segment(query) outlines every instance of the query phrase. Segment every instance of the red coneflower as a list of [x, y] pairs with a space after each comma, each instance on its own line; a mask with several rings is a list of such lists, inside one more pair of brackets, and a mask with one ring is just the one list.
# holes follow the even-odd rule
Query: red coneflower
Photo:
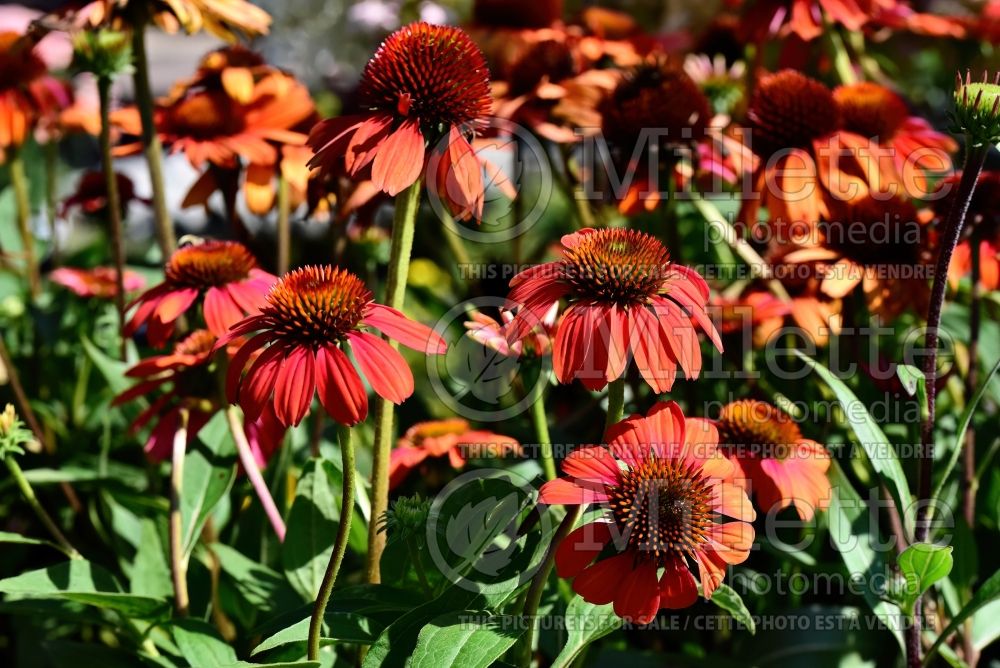
[[[60, 213], [65, 218], [74, 207], [79, 207], [84, 214], [97, 218], [107, 218], [107, 193], [106, 182], [103, 172], [99, 170], [92, 170], [84, 173], [78, 182], [76, 191], [63, 201]], [[127, 217], [129, 204], [134, 201], [150, 204], [149, 200], [136, 195], [134, 185], [131, 178], [116, 171], [115, 175], [123, 220]]]
[[814, 224], [823, 216], [828, 216], [833, 205], [862, 198], [871, 191], [890, 192], [883, 182], [894, 183], [898, 181], [890, 152], [867, 138], [842, 129], [841, 113], [832, 92], [824, 85], [793, 70], [784, 70], [761, 78], [747, 111], [749, 146], [761, 159], [753, 177], [754, 187], [745, 197], [741, 220], [754, 225], [760, 206], [767, 207], [770, 219]]
[[[49, 276], [52, 281], [70, 290], [80, 297], [113, 300], [118, 293], [117, 276], [117, 270], [111, 267], [99, 267], [88, 269], [63, 267], [53, 270]], [[123, 286], [126, 292], [132, 292], [142, 289], [145, 285], [145, 279], [140, 275], [127, 269], [123, 276]]]
[[[145, 447], [146, 455], [153, 461], [161, 461], [170, 457], [174, 437], [180, 425], [181, 410], [185, 409], [189, 412], [188, 433], [189, 441], [195, 438], [201, 429], [220, 408], [214, 376], [209, 368], [215, 347], [216, 337], [208, 330], [197, 330], [178, 342], [172, 353], [145, 358], [126, 372], [126, 377], [139, 379], [138, 383], [115, 398], [114, 404], [119, 405], [141, 397], [146, 397], [160, 389], [169, 388], [135, 419], [129, 429], [132, 434], [157, 419]], [[258, 465], [263, 468], [281, 442], [286, 430], [276, 420], [272, 411], [265, 411], [253, 420], [247, 419], [244, 426], [250, 446]]]
[[447, 457], [452, 469], [460, 470], [464, 467], [468, 458], [497, 457], [521, 451], [520, 444], [515, 439], [488, 431], [471, 429], [468, 421], [458, 418], [417, 423], [410, 427], [399, 441], [391, 456], [389, 473], [391, 489], [399, 485], [409, 474], [427, 459]]
[[249, 315], [256, 314], [272, 284], [277, 280], [274, 276], [258, 268], [254, 257], [246, 247], [236, 242], [224, 241], [208, 241], [179, 248], [170, 258], [166, 265], [164, 282], [141, 295], [130, 307], [137, 304], [138, 308], [125, 327], [124, 336], [131, 336], [143, 325], [147, 325], [147, 337], [152, 346], [162, 347], [173, 334], [175, 321], [192, 306], [200, 296], [204, 297], [202, 308], [207, 328], [218, 337], [226, 334], [230, 327]]
[[843, 25], [847, 30], [858, 31], [871, 19], [870, 12], [856, 0], [755, 0], [749, 7], [743, 18], [744, 30], [753, 41], [760, 42], [772, 37], [794, 34], [804, 41], [810, 41], [820, 36], [824, 29], [824, 17], [833, 23]]
[[[371, 293], [357, 276], [343, 269], [327, 265], [301, 267], [280, 278], [268, 294], [259, 315], [252, 315], [234, 327], [220, 340], [219, 345], [253, 332], [258, 332], [242, 346], [230, 365], [227, 381], [227, 394], [232, 403], [239, 401], [247, 417], [256, 417], [272, 400], [278, 420], [286, 426], [298, 425], [308, 411], [313, 395], [318, 392], [321, 404], [335, 421], [353, 426], [367, 416], [368, 401], [360, 376], [342, 348], [348, 344], [358, 366], [376, 394], [398, 405], [412, 394], [414, 387], [412, 374], [401, 354], [381, 338], [362, 329], [374, 328], [410, 348], [429, 354], [445, 353], [446, 343], [428, 327], [410, 320], [396, 310], [374, 302]], [[243, 377], [243, 370], [252, 354], [262, 351]]]
[[896, 170], [902, 180], [903, 186], [912, 197], [926, 197], [928, 193], [928, 176], [949, 173], [952, 168], [951, 154], [958, 150], [957, 142], [947, 134], [938, 132], [924, 119], [911, 115], [905, 101], [890, 89], [870, 81], [837, 87], [833, 93], [841, 114], [842, 126], [845, 130], [870, 139], [891, 150]]
[[[680, 609], [694, 604], [699, 593], [691, 568], [698, 570], [703, 596], [708, 600], [724, 578], [726, 566], [747, 560], [753, 541], [755, 512], [744, 490], [736, 482], [737, 467], [719, 451], [717, 430], [707, 421], [685, 419], [676, 402], [660, 402], [645, 416], [636, 415], [612, 426], [606, 435], [608, 446], [589, 446], [573, 451], [561, 466], [568, 477], [548, 481], [541, 489], [539, 503], [575, 505], [597, 503], [607, 507], [607, 516], [573, 530], [556, 549], [555, 560], [558, 576], [573, 579], [573, 589], [587, 601], [599, 605], [613, 602], [615, 614], [641, 624], [650, 623], [660, 608]], [[615, 554], [594, 562], [610, 546]], [[737, 520], [722, 523], [723, 516]]]
[[522, 340], [543, 318], [552, 305], [565, 297], [569, 305], [562, 315], [553, 345], [553, 366], [560, 383], [578, 379], [589, 389], [598, 390], [624, 373], [631, 352], [642, 376], [658, 394], [671, 389], [679, 363], [686, 377], [695, 379], [701, 370], [701, 353], [695, 325], [704, 331], [721, 352], [723, 345], [705, 309], [710, 294], [706, 282], [693, 270], [670, 262], [668, 251], [655, 237], [635, 230], [588, 228], [561, 238], [564, 259], [526, 269], [511, 280], [508, 307], [520, 307], [508, 330], [509, 341]]
[[794, 505], [799, 516], [804, 520], [812, 519], [815, 509], [825, 509], [829, 503], [831, 486], [826, 474], [830, 464], [830, 456], [825, 447], [817, 442], [803, 437], [797, 424], [791, 417], [776, 407], [763, 401], [741, 400], [724, 406], [715, 424], [718, 429], [720, 447], [742, 470], [741, 481], [748, 477], [760, 508], [769, 511], [773, 508], [785, 508]]
[[[459, 28], [420, 23], [408, 25], [388, 37], [365, 67], [358, 91], [365, 113], [326, 120], [314, 127], [308, 142], [316, 154], [308, 166], [335, 171], [341, 158], [352, 177], [370, 176], [375, 186], [393, 196], [415, 183], [426, 169], [456, 218], [481, 217], [484, 198], [484, 187], [480, 163], [469, 141], [491, 110], [489, 74], [483, 55], [470, 38]], [[431, 155], [427, 156], [427, 145], [431, 145]]]

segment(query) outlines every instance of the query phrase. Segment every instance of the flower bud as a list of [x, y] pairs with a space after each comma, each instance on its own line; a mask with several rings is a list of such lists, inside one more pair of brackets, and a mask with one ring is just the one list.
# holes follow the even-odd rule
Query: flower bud
[[973, 146], [983, 146], [1000, 142], [1000, 74], [998, 72], [991, 83], [984, 72], [982, 82], [972, 82], [970, 74], [967, 70], [964, 81], [959, 74], [956, 81], [954, 122], [956, 126], [956, 131], [966, 134]]
[[92, 31], [82, 31], [75, 34], [72, 39], [74, 51], [73, 68], [80, 72], [88, 72], [100, 77], [111, 79], [118, 75], [130, 72], [132, 68], [132, 59], [130, 39], [127, 33], [108, 29]]

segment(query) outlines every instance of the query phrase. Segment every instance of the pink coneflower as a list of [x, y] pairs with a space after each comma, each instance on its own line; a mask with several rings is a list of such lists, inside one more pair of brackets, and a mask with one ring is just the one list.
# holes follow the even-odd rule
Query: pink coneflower
[[[691, 568], [697, 568], [703, 596], [709, 600], [723, 579], [727, 565], [746, 561], [753, 541], [755, 512], [744, 490], [735, 482], [738, 469], [717, 449], [718, 435], [714, 426], [703, 420], [686, 419], [675, 402], [659, 403], [645, 416], [633, 416], [612, 426], [607, 432], [608, 446], [589, 446], [573, 451], [561, 466], [568, 477], [548, 481], [541, 489], [539, 503], [573, 505], [597, 503], [608, 509], [606, 515], [574, 530], [557, 547], [555, 562], [558, 576], [573, 579], [573, 589], [587, 601], [599, 605], [613, 603], [615, 614], [640, 624], [650, 623], [660, 608], [686, 608], [696, 601], [699, 591]], [[614, 556], [600, 558], [609, 547]], [[724, 516], [737, 521], [722, 523]]]
[[[239, 401], [247, 417], [256, 417], [272, 402], [279, 421], [286, 426], [298, 425], [305, 416], [315, 393], [330, 416], [342, 424], [353, 425], [367, 417], [368, 401], [360, 375], [343, 350], [348, 345], [361, 372], [378, 395], [398, 405], [414, 392], [413, 376], [402, 355], [381, 338], [362, 328], [374, 328], [410, 348], [430, 354], [443, 354], [447, 344], [429, 328], [406, 318], [402, 313], [373, 301], [372, 294], [357, 276], [341, 268], [328, 266], [305, 266], [283, 276], [270, 291], [259, 313], [237, 324], [220, 340], [219, 345], [257, 331], [239, 350], [229, 367], [226, 391], [231, 402]], [[253, 354], [260, 352], [244, 377], [243, 370]]]
[[671, 389], [678, 364], [689, 379], [697, 377], [702, 365], [697, 329], [703, 330], [721, 352], [723, 345], [706, 311], [709, 292], [706, 282], [693, 270], [670, 262], [668, 251], [655, 237], [635, 230], [590, 228], [562, 237], [564, 259], [529, 268], [512, 279], [508, 307], [520, 309], [508, 328], [509, 341], [522, 340], [544, 317], [549, 308], [563, 298], [570, 304], [563, 313], [553, 344], [553, 366], [560, 382], [567, 383], [577, 378], [589, 389], [598, 390], [624, 373], [631, 352], [642, 376], [657, 393]]
[[147, 338], [154, 347], [162, 347], [173, 334], [175, 321], [193, 305], [199, 297], [203, 297], [203, 313], [208, 329], [217, 336], [222, 336], [235, 324], [248, 315], [256, 314], [272, 284], [277, 278], [257, 267], [254, 257], [246, 247], [236, 242], [222, 241], [208, 241], [179, 248], [171, 257], [166, 266], [164, 282], [141, 295], [134, 303], [138, 308], [130, 321], [126, 324], [124, 334], [131, 337], [142, 325], [147, 325]]
[[480, 218], [485, 200], [481, 164], [469, 142], [492, 108], [488, 70], [484, 57], [473, 41], [459, 28], [416, 23], [396, 31], [386, 39], [365, 68], [359, 88], [364, 113], [326, 120], [315, 126], [307, 142], [316, 153], [308, 166], [336, 172], [342, 159], [352, 177], [370, 177], [377, 188], [393, 196], [415, 183], [425, 171], [437, 186], [441, 197], [456, 218]]
[[[49, 276], [52, 281], [70, 290], [80, 297], [113, 300], [117, 294], [117, 270], [110, 267], [99, 267], [88, 269], [61, 267], [53, 271]], [[123, 278], [123, 285], [126, 292], [132, 292], [142, 289], [145, 285], [145, 280], [141, 275], [129, 270], [125, 270]]]

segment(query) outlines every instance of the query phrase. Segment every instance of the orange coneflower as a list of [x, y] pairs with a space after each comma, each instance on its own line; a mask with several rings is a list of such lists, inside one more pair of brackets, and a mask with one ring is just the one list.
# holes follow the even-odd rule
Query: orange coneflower
[[842, 216], [825, 218], [819, 225], [820, 239], [817, 245], [793, 250], [783, 257], [789, 263], [813, 262], [818, 267], [822, 293], [836, 299], [844, 297], [861, 285], [870, 311], [890, 321], [907, 308], [919, 313], [926, 313], [929, 296], [929, 269], [934, 265], [930, 256], [930, 227], [911, 202], [899, 197], [880, 199], [868, 197], [847, 207]]
[[826, 508], [829, 502], [831, 486], [826, 474], [830, 464], [830, 456], [825, 447], [817, 442], [803, 437], [797, 424], [790, 416], [771, 404], [754, 400], [741, 400], [725, 405], [715, 423], [719, 433], [720, 450], [739, 466], [743, 475], [737, 477], [741, 482], [748, 478], [759, 507], [766, 512], [793, 506], [803, 520], [811, 519], [816, 509]]
[[139, 307], [125, 327], [124, 335], [130, 336], [145, 324], [147, 328], [147, 338], [153, 346], [159, 347], [165, 344], [173, 333], [176, 320], [190, 308], [199, 298], [203, 297], [202, 311], [209, 330], [218, 337], [226, 334], [231, 326], [242, 320], [245, 316], [257, 313], [276, 277], [258, 268], [254, 257], [246, 247], [236, 242], [224, 241], [207, 241], [182, 247], [171, 256], [166, 265], [164, 282], [144, 293], [133, 303]]
[[0, 154], [20, 146], [29, 138], [39, 119], [52, 105], [52, 80], [47, 75], [47, 65], [35, 51], [35, 41], [32, 37], [9, 31], [0, 32]]
[[[68, 289], [80, 297], [113, 300], [116, 296], [118, 291], [117, 270], [110, 267], [97, 267], [89, 269], [61, 267], [52, 271], [49, 276], [52, 281]], [[142, 289], [145, 285], [145, 280], [140, 274], [126, 269], [123, 275], [123, 286], [126, 292], [134, 292]]]
[[840, 111], [843, 129], [874, 141], [891, 150], [896, 170], [903, 182], [903, 186], [911, 197], [926, 197], [928, 193], [928, 177], [950, 172], [952, 168], [951, 154], [958, 150], [957, 142], [947, 134], [938, 132], [924, 119], [911, 115], [905, 101], [898, 94], [883, 86], [868, 81], [836, 88], [833, 93]]
[[73, 23], [81, 27], [107, 25], [120, 29], [125, 27], [139, 29], [138, 20], [150, 21], [166, 32], [174, 33], [180, 30], [192, 34], [205, 30], [223, 40], [234, 42], [240, 37], [251, 38], [268, 33], [272, 18], [266, 11], [245, 0], [74, 0], [64, 4], [57, 14], [68, 17]]
[[[615, 614], [639, 624], [649, 623], [661, 608], [677, 609], [691, 606], [698, 598], [698, 587], [691, 568], [697, 568], [703, 596], [709, 600], [723, 579], [727, 565], [746, 561], [755, 536], [751, 523], [756, 515], [744, 490], [736, 482], [737, 467], [719, 451], [717, 430], [709, 422], [686, 419], [675, 402], [656, 404], [646, 416], [633, 416], [611, 427], [606, 435], [608, 446], [587, 446], [574, 451], [563, 461], [562, 468], [568, 477], [548, 481], [541, 489], [539, 503], [576, 505], [598, 503], [607, 508], [606, 516], [575, 529], [558, 545], [555, 560], [558, 576], [573, 579], [573, 589], [587, 601], [599, 605], [613, 603]], [[601, 557], [609, 548], [613, 556]], [[722, 522], [727, 517], [736, 521]]]
[[668, 250], [653, 236], [635, 230], [588, 228], [562, 238], [563, 259], [526, 269], [512, 279], [508, 302], [511, 309], [518, 307], [517, 315], [508, 327], [508, 339], [513, 342], [524, 337], [541, 322], [552, 305], [565, 298], [569, 304], [561, 317], [553, 345], [553, 366], [559, 380], [565, 384], [577, 378], [589, 389], [598, 390], [622, 375], [632, 354], [641, 375], [657, 393], [671, 389], [678, 363], [688, 379], [697, 377], [701, 369], [701, 352], [696, 330], [701, 328], [721, 351], [721, 341], [705, 310], [709, 296], [707, 284], [694, 270], [670, 262]]
[[420, 23], [405, 26], [388, 37], [365, 67], [359, 87], [359, 97], [366, 112], [322, 121], [310, 133], [309, 144], [316, 153], [308, 166], [336, 172], [342, 159], [353, 177], [369, 176], [376, 187], [394, 196], [416, 182], [426, 170], [451, 212], [459, 218], [481, 217], [484, 201], [484, 183], [480, 164], [469, 140], [484, 123], [491, 108], [489, 73], [483, 55], [467, 34], [458, 28]]
[[[155, 419], [156, 423], [145, 445], [145, 452], [151, 461], [161, 461], [168, 458], [173, 448], [173, 441], [181, 422], [181, 410], [186, 409], [189, 414], [187, 435], [190, 442], [220, 408], [214, 375], [209, 367], [212, 360], [216, 341], [215, 335], [206, 330], [196, 330], [176, 344], [172, 353], [146, 358], [129, 369], [125, 375], [140, 380], [135, 385], [117, 396], [114, 401], [115, 406], [166, 388], [130, 425], [130, 433], [136, 433]], [[245, 429], [250, 447], [258, 466], [263, 468], [282, 441], [285, 431], [269, 410], [254, 419], [245, 421]]]
[[467, 421], [459, 418], [420, 422], [411, 426], [399, 440], [391, 455], [389, 472], [391, 489], [401, 484], [408, 475], [428, 458], [447, 458], [451, 467], [456, 470], [464, 468], [468, 458], [496, 457], [521, 451], [518, 441], [510, 437], [487, 431], [472, 429]]
[[858, 31], [869, 21], [870, 15], [857, 0], [754, 0], [748, 4], [743, 17], [743, 28], [747, 36], [756, 43], [777, 36], [795, 35], [804, 41], [810, 41], [820, 36], [824, 31], [824, 17], [852, 31]]
[[753, 177], [753, 188], [746, 194], [741, 219], [748, 224], [755, 224], [760, 206], [766, 206], [772, 221], [815, 224], [822, 216], [829, 216], [835, 206], [867, 196], [869, 192], [890, 192], [883, 182], [896, 183], [895, 169], [889, 152], [869, 139], [843, 129], [841, 113], [833, 94], [825, 85], [793, 70], [784, 70], [761, 78], [747, 111], [749, 147], [761, 158]]
[[[304, 266], [285, 275], [271, 289], [258, 315], [252, 315], [232, 328], [219, 344], [256, 332], [232, 359], [227, 380], [227, 394], [233, 404], [238, 400], [247, 416], [256, 417], [272, 402], [279, 421], [286, 426], [298, 425], [306, 414], [317, 391], [323, 408], [338, 422], [352, 426], [367, 417], [368, 401], [360, 376], [343, 349], [348, 345], [360, 370], [378, 395], [397, 405], [413, 394], [413, 375], [402, 356], [383, 339], [365, 330], [372, 327], [406, 346], [430, 354], [443, 354], [446, 344], [436, 333], [392, 308], [375, 303], [370, 292], [358, 277], [342, 268], [327, 266]], [[243, 377], [243, 370], [252, 355], [263, 350]]]

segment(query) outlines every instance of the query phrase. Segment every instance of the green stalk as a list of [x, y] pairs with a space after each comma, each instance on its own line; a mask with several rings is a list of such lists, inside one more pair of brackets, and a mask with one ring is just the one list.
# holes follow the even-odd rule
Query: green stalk
[[184, 554], [181, 502], [183, 491], [183, 474], [188, 431], [188, 422], [189, 414], [187, 408], [181, 408], [179, 417], [180, 423], [173, 440], [170, 497], [169, 534], [169, 543], [172, 580], [175, 596], [175, 610], [179, 616], [187, 616], [189, 609], [189, 598], [187, 580], [187, 560]]
[[25, 261], [25, 271], [29, 286], [29, 290], [32, 300], [38, 297], [40, 290], [40, 277], [33, 236], [30, 225], [31, 207], [30, 203], [29, 186], [22, 155], [16, 149], [10, 152], [9, 162], [11, 185], [13, 189], [15, 198], [17, 226], [21, 239]]
[[82, 558], [80, 554], [71, 544], [41, 504], [35, 494], [33, 489], [13, 455], [7, 455], [5, 459], [5, 463], [23, 497], [56, 542], [60, 549], [72, 559], [78, 559]]
[[334, 548], [317, 597], [310, 622], [308, 638], [308, 660], [317, 661], [319, 657], [321, 634], [325, 612], [346, 551], [354, 505], [355, 471], [354, 452], [350, 428], [338, 424], [338, 434], [341, 445], [343, 482], [342, 501], [338, 531]]
[[[370, 583], [380, 583], [380, 560], [385, 544], [385, 534], [378, 532], [378, 520], [388, 508], [389, 482], [389, 465], [393, 433], [394, 411], [391, 403], [380, 397], [375, 401], [375, 427], [372, 472], [372, 504], [368, 538], [367, 579]], [[400, 311], [403, 306], [413, 241], [416, 216], [418, 211], [422, 184], [420, 179], [396, 197], [389, 264], [385, 291], [384, 304]]]
[[536, 438], [540, 448], [541, 460], [546, 479], [551, 480], [557, 478], [557, 473], [545, 409], [544, 393], [540, 393], [536, 401], [531, 404], [531, 414]]
[[[163, 171], [163, 150], [156, 130], [154, 118], [154, 103], [149, 76], [149, 66], [145, 40], [146, 17], [142, 17], [134, 22], [132, 33], [132, 47], [134, 62], [134, 83], [136, 103], [139, 111], [142, 128], [142, 142], [150, 176], [156, 234], [163, 258], [165, 263], [177, 248], [173, 228], [166, 202], [165, 181]], [[144, 3], [132, 3], [138, 6]]]
[[625, 379], [622, 377], [611, 382], [608, 386], [608, 408], [605, 425], [605, 431], [622, 419], [624, 408], [624, 399]]
[[58, 144], [54, 141], [50, 141], [43, 147], [45, 163], [45, 189], [46, 211], [51, 238], [51, 252], [53, 264], [58, 267], [60, 262], [57, 229], [57, 215], [58, 203], [57, 198], [58, 156]]
[[100, 140], [103, 173], [105, 181], [107, 204], [107, 214], [110, 222], [112, 255], [116, 272], [116, 289], [115, 302], [118, 313], [119, 323], [120, 357], [125, 361], [127, 354], [126, 338], [121, 333], [124, 329], [126, 308], [124, 283], [125, 259], [121, 205], [113, 163], [111, 147], [110, 98], [111, 78], [98, 75], [97, 80], [101, 123]]

